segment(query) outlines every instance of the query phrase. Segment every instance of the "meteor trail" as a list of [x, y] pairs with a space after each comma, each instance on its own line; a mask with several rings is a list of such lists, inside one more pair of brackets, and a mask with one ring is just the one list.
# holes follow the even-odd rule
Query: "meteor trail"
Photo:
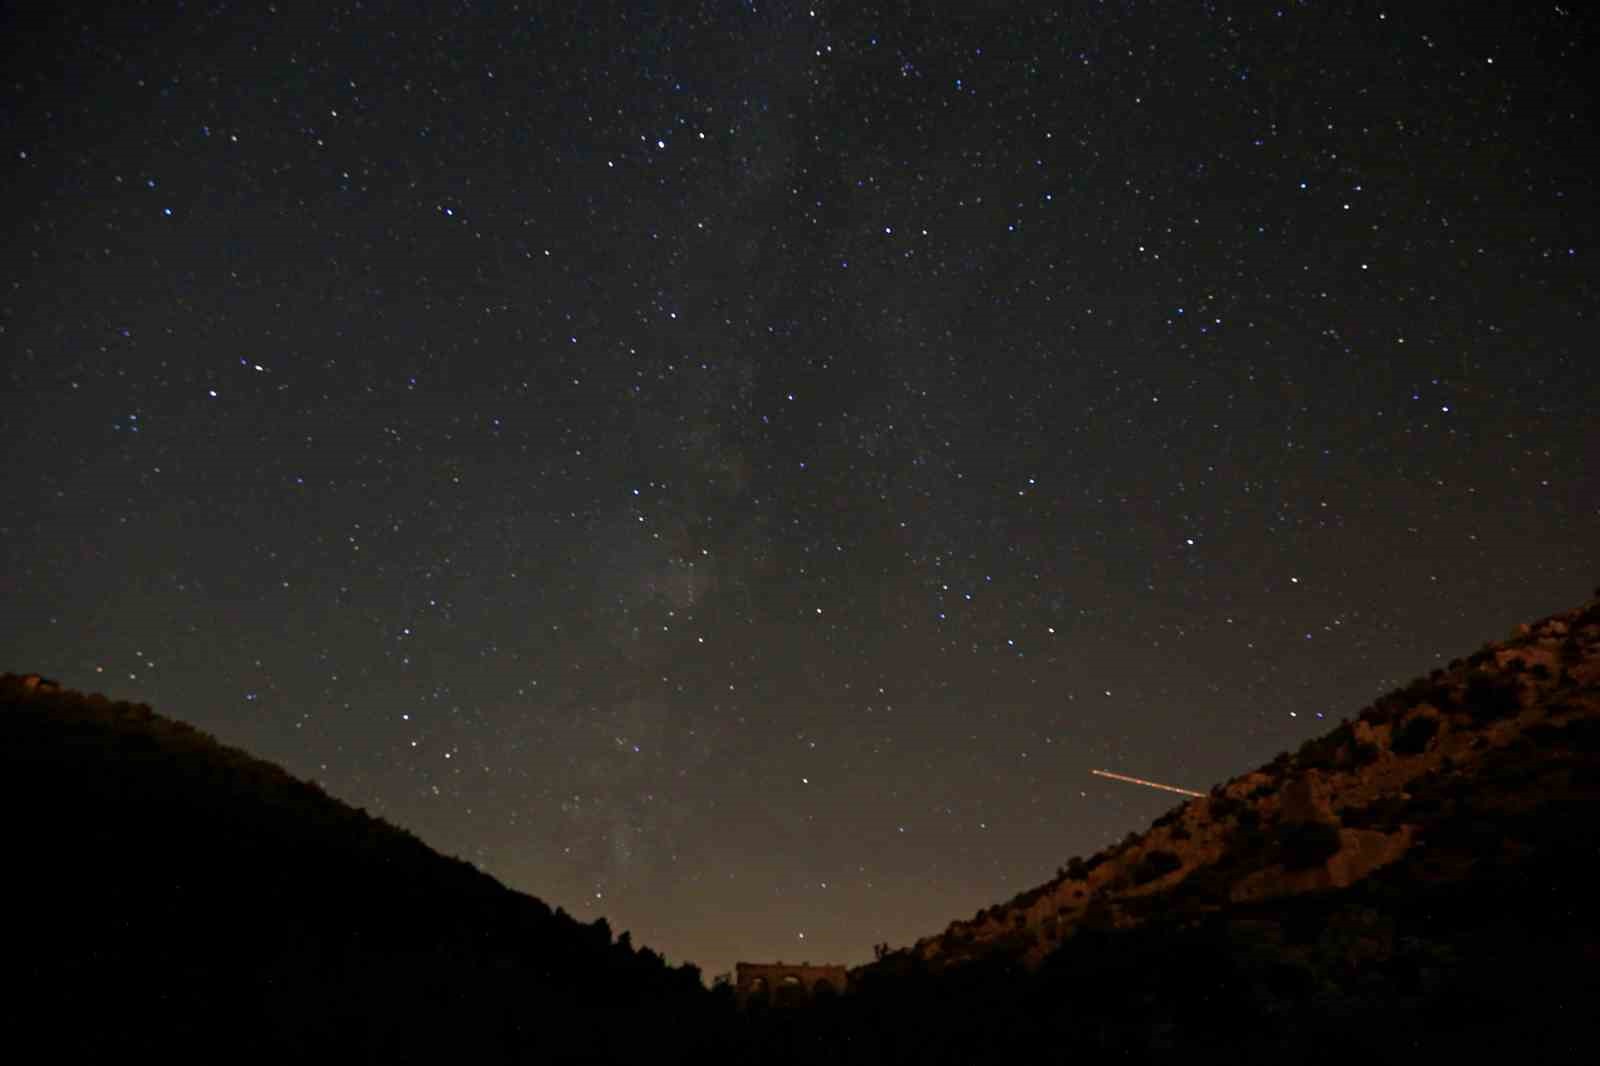
[[1204, 793], [1171, 785], [1163, 784], [1139, 778], [1096, 769], [1089, 771], [1095, 775], [1123, 782], [1141, 785], [1192, 797], [1202, 797]]

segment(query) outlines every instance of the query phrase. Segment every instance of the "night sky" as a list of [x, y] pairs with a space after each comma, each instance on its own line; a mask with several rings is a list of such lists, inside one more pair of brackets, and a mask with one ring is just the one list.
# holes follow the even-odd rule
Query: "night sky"
[[1449, 5], [1193, 4], [361, 4], [277, 2], [103, 6], [4, 27], [0, 457], [0, 667], [143, 702], [275, 762], [524, 890], [714, 974], [738, 959], [857, 963], [1033, 885], [1170, 808], [1177, 797], [1088, 776], [1098, 767], [1203, 789], [1324, 731], [1381, 693], [1532, 618], [1581, 602], [1600, 577], [1594, 109], [1583, 88], [1596, 25], [1584, 4]]

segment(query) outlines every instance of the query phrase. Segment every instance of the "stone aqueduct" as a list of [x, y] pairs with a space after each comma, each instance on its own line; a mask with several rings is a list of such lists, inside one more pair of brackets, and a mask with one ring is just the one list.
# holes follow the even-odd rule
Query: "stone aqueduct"
[[803, 1004], [819, 997], [842, 994], [847, 990], [848, 976], [846, 967], [839, 965], [786, 964], [781, 961], [773, 964], [737, 963], [735, 993], [739, 1007], [777, 1007]]

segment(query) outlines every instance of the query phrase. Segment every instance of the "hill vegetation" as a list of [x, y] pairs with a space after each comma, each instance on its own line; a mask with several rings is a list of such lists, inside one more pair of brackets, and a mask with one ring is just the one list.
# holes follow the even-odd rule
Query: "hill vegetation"
[[55, 1061], [110, 1061], [116, 1058], [380, 1062], [441, 1061], [677, 1061], [693, 1052], [692, 1041], [666, 1055], [656, 1034], [670, 1020], [686, 1034], [714, 1007], [694, 966], [668, 967], [659, 955], [614, 936], [604, 919], [587, 924], [504, 886], [466, 863], [440, 856], [407, 832], [339, 802], [316, 787], [144, 706], [59, 691], [35, 678], [7, 675], [0, 679], [0, 773], [8, 827], [8, 983], [15, 989], [4, 1009], [9, 1044], [23, 1033], [44, 1037]]
[[1059, 869], [1056, 878], [916, 943], [909, 954], [937, 968], [999, 952], [1035, 967], [1083, 926], [1126, 929], [1159, 915], [1204, 913], [1235, 905], [1348, 887], [1401, 860], [1427, 861], [1430, 883], [1468, 874], [1499, 846], [1506, 824], [1558, 816], [1569, 806], [1596, 802], [1595, 762], [1600, 756], [1600, 606], [1591, 606], [1518, 628], [1513, 635], [1387, 695], [1329, 732], [1166, 813], [1148, 829], [1086, 859], [1076, 858]]
[[8, 1033], [48, 1034], [65, 1062], [158, 1052], [166, 1059], [329, 1061], [907, 1063], [1115, 1061], [1184, 1063], [1474, 1061], [1586, 1062], [1600, 955], [1600, 920], [1591, 901], [1600, 868], [1600, 599], [1534, 624], [1387, 695], [1325, 735], [1172, 810], [1115, 846], [1062, 865], [1056, 878], [852, 972], [850, 993], [795, 1010], [735, 1013], [728, 999], [703, 990], [694, 967], [671, 968], [598, 922], [584, 925], [265, 764], [140, 706], [64, 693], [11, 674], [0, 680], [0, 765], [11, 834], [12, 969], [25, 991], [6, 1000]]

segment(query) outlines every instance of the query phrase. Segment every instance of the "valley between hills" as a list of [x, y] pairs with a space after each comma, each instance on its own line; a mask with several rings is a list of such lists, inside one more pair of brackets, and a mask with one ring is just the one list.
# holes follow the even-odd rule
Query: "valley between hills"
[[1054, 879], [903, 947], [880, 946], [875, 962], [850, 971], [846, 993], [786, 1009], [738, 1009], [730, 988], [708, 989], [693, 965], [673, 966], [600, 920], [588, 924], [430, 849], [414, 836], [148, 707], [68, 691], [32, 673], [0, 678], [0, 742], [11, 855], [7, 885], [17, 992], [0, 1015], [19, 1046], [51, 1047], [60, 1062], [159, 1053], [166, 1061], [535, 1062], [1081, 1062], [1388, 1062], [1511, 1055], [1528, 1062], [1587, 1062], [1600, 939], [1591, 893], [1600, 867], [1600, 599], [1518, 628], [1360, 709], [1328, 733], [1181, 804], [1111, 848], [1064, 862]]

